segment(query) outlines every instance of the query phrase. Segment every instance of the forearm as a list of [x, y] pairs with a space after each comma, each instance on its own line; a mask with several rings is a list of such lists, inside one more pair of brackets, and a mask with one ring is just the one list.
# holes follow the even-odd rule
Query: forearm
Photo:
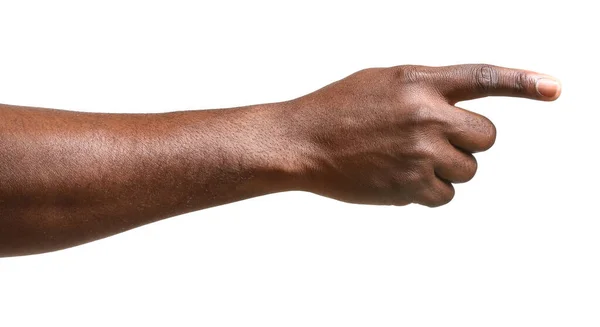
[[256, 196], [292, 189], [299, 167], [293, 158], [285, 152], [289, 147], [285, 125], [278, 124], [279, 116], [286, 103], [221, 110], [192, 111], [155, 114], [97, 114], [0, 105], [0, 256], [20, 255], [54, 250], [76, 245], [124, 231], [159, 219]]

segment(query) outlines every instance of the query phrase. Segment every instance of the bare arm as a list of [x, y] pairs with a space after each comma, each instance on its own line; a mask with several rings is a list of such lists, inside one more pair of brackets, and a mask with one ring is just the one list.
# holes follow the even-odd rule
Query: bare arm
[[14, 255], [40, 252], [68, 247], [100, 238], [167, 217], [251, 197], [290, 189], [294, 172], [288, 157], [282, 150], [285, 144], [285, 131], [276, 122], [280, 104], [221, 110], [193, 111], [156, 114], [101, 114], [9, 106], [0, 106], [0, 238], [0, 255]]
[[445, 67], [402, 66], [364, 70], [306, 96], [287, 102], [228, 109], [175, 112], [156, 114], [105, 114], [0, 105], [0, 256], [24, 255], [61, 249], [98, 239], [167, 217], [270, 193], [291, 190], [304, 190], [348, 202], [399, 205], [414, 203], [435, 206], [447, 203], [455, 193], [451, 184], [468, 181], [475, 174], [476, 162], [471, 153], [486, 150], [494, 143], [495, 128], [486, 118], [453, 106], [458, 101], [490, 95], [522, 96], [540, 100], [555, 100], [561, 91], [557, 84], [539, 82], [545, 75], [488, 66], [465, 65]]

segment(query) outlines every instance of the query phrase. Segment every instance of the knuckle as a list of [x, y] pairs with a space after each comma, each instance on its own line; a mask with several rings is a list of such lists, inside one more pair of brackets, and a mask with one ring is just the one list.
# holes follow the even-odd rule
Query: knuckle
[[393, 67], [395, 74], [396, 78], [402, 82], [409, 83], [414, 83], [420, 81], [422, 76], [422, 67], [417, 65], [403, 65], [399, 66]]
[[468, 158], [465, 162], [465, 168], [464, 166], [465, 174], [465, 178], [464, 182], [467, 182], [474, 178], [476, 174], [478, 168], [478, 164], [477, 161], [473, 155], [469, 154]]
[[410, 170], [404, 178], [403, 178], [407, 184], [412, 185], [419, 187], [421, 187], [428, 184], [428, 177], [425, 171], [426, 170], [422, 168], [420, 169], [415, 169], [411, 171]]
[[455, 191], [454, 187], [450, 184], [448, 184], [448, 187], [444, 189], [444, 191], [439, 195], [437, 205], [439, 206], [447, 204], [452, 201], [455, 196]]
[[499, 79], [499, 73], [496, 67], [489, 65], [479, 65], [473, 70], [475, 85], [482, 91], [486, 91], [497, 88], [500, 82]]
[[495, 125], [489, 119], [485, 118], [485, 126], [482, 131], [483, 135], [483, 149], [484, 151], [489, 149], [490, 148], [494, 145], [496, 140], [497, 132]]
[[363, 77], [368, 76], [372, 74], [376, 71], [376, 68], [365, 68], [355, 72], [353, 75], [357, 77]]
[[438, 178], [431, 175], [427, 180], [426, 184], [421, 189], [417, 194], [415, 202], [429, 207], [438, 207], [446, 204], [452, 201], [455, 195], [455, 191], [454, 186], [450, 183], [445, 182], [440, 184]]
[[496, 128], [492, 121], [486, 117], [475, 113], [470, 113], [465, 120], [467, 132], [476, 141], [472, 150], [476, 152], [481, 151], [486, 151], [494, 145], [496, 138]]
[[408, 115], [404, 116], [404, 121], [409, 123], [412, 127], [413, 126], [420, 128], [424, 126], [444, 126], [448, 124], [447, 118], [443, 115], [441, 110], [438, 110], [432, 106], [428, 105], [415, 105]]
[[514, 72], [513, 83], [513, 89], [518, 93], [526, 93], [527, 89], [528, 89], [529, 81], [528, 75], [525, 72], [519, 71], [515, 73]]
[[406, 117], [410, 123], [414, 124], [418, 124], [429, 121], [432, 117], [432, 111], [429, 107], [420, 105], [421, 106], [416, 106], [411, 110], [409, 115]]
[[[416, 140], [412, 146], [411, 153], [412, 157], [419, 160], [419, 164], [423, 166], [421, 170], [430, 165], [433, 160], [437, 157], [438, 153], [436, 146], [436, 142], [432, 141], [431, 137], [426, 134], [421, 136]], [[423, 171], [422, 174], [426, 174]]]
[[447, 204], [452, 201], [455, 195], [455, 190], [454, 188], [450, 183], [448, 187], [442, 192], [434, 196], [428, 201], [424, 203], [426, 206], [434, 208], [435, 207], [439, 207]]

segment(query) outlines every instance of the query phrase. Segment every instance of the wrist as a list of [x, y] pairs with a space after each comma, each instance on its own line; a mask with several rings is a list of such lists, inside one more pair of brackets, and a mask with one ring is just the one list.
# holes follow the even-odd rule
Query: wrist
[[262, 172], [268, 182], [276, 188], [275, 192], [297, 190], [307, 190], [313, 164], [311, 158], [311, 144], [301, 131], [301, 126], [295, 123], [294, 117], [298, 115], [298, 104], [292, 101], [253, 106], [248, 108], [252, 113], [250, 120], [250, 129], [246, 137], [253, 138], [252, 149], [249, 153], [249, 159], [255, 171]]

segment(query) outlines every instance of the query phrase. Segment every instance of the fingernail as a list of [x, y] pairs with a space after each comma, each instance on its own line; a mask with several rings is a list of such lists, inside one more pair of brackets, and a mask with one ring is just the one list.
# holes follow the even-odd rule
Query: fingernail
[[554, 98], [558, 92], [559, 90], [559, 84], [557, 81], [545, 78], [543, 78], [536, 81], [536, 89], [538, 93], [544, 97], [550, 98]]

